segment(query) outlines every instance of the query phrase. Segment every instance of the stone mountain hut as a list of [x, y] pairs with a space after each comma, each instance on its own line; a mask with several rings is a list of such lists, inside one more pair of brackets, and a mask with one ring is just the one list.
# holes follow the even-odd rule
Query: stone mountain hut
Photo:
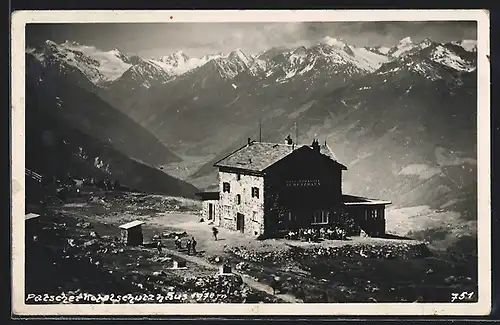
[[390, 201], [372, 199], [344, 194], [342, 190], [342, 173], [348, 169], [338, 161], [326, 143], [321, 145], [316, 138], [311, 145], [296, 145], [288, 138], [285, 144], [256, 142], [249, 139], [248, 143], [215, 163], [214, 167], [218, 168], [219, 190], [215, 192], [198, 193], [203, 201], [203, 217], [213, 221], [214, 225], [257, 236], [274, 237], [292, 230], [311, 228], [326, 228], [339, 227], [345, 229], [349, 236], [359, 235], [362, 230], [370, 236], [383, 236], [385, 232], [385, 207]]
[[142, 227], [143, 221], [136, 220], [125, 224], [118, 227], [121, 229], [121, 239], [124, 244], [131, 246], [143, 245], [143, 238]]

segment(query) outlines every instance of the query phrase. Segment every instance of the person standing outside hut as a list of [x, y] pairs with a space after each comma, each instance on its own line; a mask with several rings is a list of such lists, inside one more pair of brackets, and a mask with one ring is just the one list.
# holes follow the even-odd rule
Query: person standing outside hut
[[195, 256], [196, 253], [196, 248], [197, 242], [193, 236], [191, 240], [191, 245], [192, 251]]
[[217, 242], [218, 229], [215, 227], [213, 227], [212, 230], [215, 242], [216, 240]]
[[273, 290], [273, 295], [277, 295], [276, 294], [281, 288], [281, 278], [278, 276], [273, 276], [272, 280], [271, 281], [270, 285]]
[[187, 246], [187, 254], [190, 255], [191, 253], [192, 244], [191, 239], [188, 239], [186, 246]]
[[181, 238], [180, 240], [179, 236], [176, 236], [174, 242], [175, 246], [177, 250], [180, 250], [182, 247]]
[[156, 247], [157, 245], [158, 254], [161, 254], [162, 252], [162, 245], [161, 241], [158, 241]]

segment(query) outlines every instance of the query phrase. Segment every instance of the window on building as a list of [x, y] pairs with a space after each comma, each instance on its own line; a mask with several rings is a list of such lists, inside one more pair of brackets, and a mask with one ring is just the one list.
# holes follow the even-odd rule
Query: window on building
[[252, 216], [252, 221], [254, 222], [258, 222], [257, 216], [257, 212], [255, 211], [253, 211]]
[[252, 187], [251, 195], [253, 199], [255, 196], [255, 198], [259, 198], [259, 188], [257, 187]]
[[236, 196], [236, 202], [239, 206], [241, 203], [241, 196], [242, 195], [238, 194]]
[[227, 193], [225, 192], [230, 193], [230, 184], [228, 182], [224, 182], [223, 185], [223, 192], [225, 193]]
[[232, 207], [228, 205], [224, 205], [223, 208], [223, 213], [220, 215], [222, 215], [224, 219], [229, 220], [231, 220], [231, 213]]
[[329, 215], [328, 214], [326, 211], [316, 211], [314, 214], [312, 224], [328, 224]]
[[238, 181], [241, 179], [241, 174], [239, 173], [237, 173], [236, 177]]

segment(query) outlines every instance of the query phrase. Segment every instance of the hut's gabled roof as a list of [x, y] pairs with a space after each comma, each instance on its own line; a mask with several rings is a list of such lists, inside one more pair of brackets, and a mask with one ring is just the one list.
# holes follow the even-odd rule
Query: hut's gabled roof
[[[251, 142], [218, 161], [214, 165], [214, 167], [222, 167], [233, 168], [257, 172], [261, 172], [277, 162], [288, 156], [296, 150], [306, 147], [311, 148], [311, 145], [299, 145], [294, 147], [294, 145], [286, 144], [259, 142]], [[347, 170], [347, 167], [341, 164], [337, 161], [335, 156], [326, 144], [320, 145], [320, 153], [331, 159], [333, 161], [340, 165], [343, 170]]]

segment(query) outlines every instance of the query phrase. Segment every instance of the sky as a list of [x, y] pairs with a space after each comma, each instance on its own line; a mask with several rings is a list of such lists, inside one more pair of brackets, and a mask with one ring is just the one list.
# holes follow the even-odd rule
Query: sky
[[27, 46], [35, 46], [49, 39], [57, 43], [61, 43], [67, 40], [94, 46], [102, 50], [119, 49], [125, 53], [138, 55], [151, 58], [170, 54], [179, 50], [192, 57], [198, 57], [213, 53], [227, 53], [238, 48], [249, 54], [254, 54], [275, 47], [290, 47], [317, 43], [326, 36], [342, 39], [347, 43], [356, 46], [374, 46], [378, 45], [393, 46], [402, 38], [411, 37], [415, 42], [427, 38], [437, 42], [445, 42], [466, 39], [477, 39], [477, 26], [475, 21], [469, 22], [462, 21], [430, 22], [324, 22], [312, 23], [308, 22], [274, 23], [126, 23], [92, 23], [46, 24], [26, 25], [26, 38]]

